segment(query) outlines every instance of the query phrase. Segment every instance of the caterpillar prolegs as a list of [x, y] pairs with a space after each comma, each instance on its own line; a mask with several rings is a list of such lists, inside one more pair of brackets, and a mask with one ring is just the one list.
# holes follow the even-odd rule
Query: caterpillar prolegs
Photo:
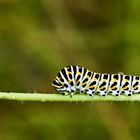
[[89, 70], [81, 66], [66, 66], [68, 67], [64, 67], [58, 74], [52, 84], [52, 85], [57, 92], [62, 93], [62, 95], [68, 95], [73, 96], [76, 91], [78, 91], [82, 94], [85, 93], [90, 96], [93, 96], [95, 93], [100, 95], [102, 96], [106, 96], [107, 94], [111, 94], [117, 96], [118, 96], [121, 94], [122, 94], [130, 96], [134, 93], [140, 93], [140, 77], [136, 76], [128, 75], [122, 74], [124, 73], [110, 74], [105, 73], [103, 74], [92, 71]]

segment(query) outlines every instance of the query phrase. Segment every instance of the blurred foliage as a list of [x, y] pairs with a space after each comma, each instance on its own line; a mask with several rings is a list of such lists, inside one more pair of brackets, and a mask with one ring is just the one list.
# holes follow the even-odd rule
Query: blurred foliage
[[[0, 87], [1, 91], [32, 92], [36, 91], [41, 92], [53, 93], [54, 92], [51, 86], [51, 83], [55, 76], [62, 67], [73, 64], [81, 65], [93, 70], [100, 72], [115, 73], [122, 71], [125, 73], [136, 75], [140, 75], [140, 62], [139, 64], [140, 56], [140, 41], [139, 37], [140, 31], [140, 20], [139, 16], [140, 10], [140, 2], [137, 0], [112, 0], [105, 1], [101, 0], [83, 0], [79, 1], [69, 0], [58, 0], [54, 1], [50, 0], [29, 0], [0, 0], [0, 78]], [[0, 103], [0, 138], [4, 140], [20, 140], [24, 139], [29, 140], [37, 140], [56, 139], [61, 140], [66, 139], [70, 140], [97, 139], [114, 139], [112, 140], [125, 139], [130, 140], [135, 139], [139, 139], [140, 135], [138, 131], [140, 127], [139, 110], [139, 103], [87, 103], [80, 104], [72, 103], [68, 104], [60, 103], [22, 103], [2, 101]]]

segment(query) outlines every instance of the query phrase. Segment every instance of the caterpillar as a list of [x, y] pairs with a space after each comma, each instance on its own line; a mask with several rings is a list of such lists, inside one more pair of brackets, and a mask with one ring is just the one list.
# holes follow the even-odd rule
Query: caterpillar
[[115, 96], [120, 96], [118, 95], [123, 94], [129, 96], [130, 96], [134, 93], [140, 93], [140, 77], [136, 76], [128, 75], [122, 74], [124, 73], [110, 74], [104, 73], [104, 74], [91, 71], [81, 66], [71, 66], [64, 67], [58, 74], [52, 84], [55, 90], [63, 95], [69, 95], [72, 97], [76, 91], [78, 91], [82, 94], [86, 94], [90, 96], [93, 96], [95, 93], [102, 96], [106, 96], [107, 94], [111, 94]]

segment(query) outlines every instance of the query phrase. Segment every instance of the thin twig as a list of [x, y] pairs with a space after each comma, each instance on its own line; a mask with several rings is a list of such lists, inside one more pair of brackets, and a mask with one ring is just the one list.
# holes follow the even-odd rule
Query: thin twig
[[92, 97], [85, 95], [74, 95], [71, 99], [70, 96], [64, 96], [60, 94], [51, 94], [35, 93], [11, 93], [13, 92], [8, 93], [4, 92], [0, 92], [0, 99], [6, 100], [10, 100], [25, 101], [38, 101], [42, 102], [51, 101], [59, 102], [57, 101], [66, 102], [82, 102], [99, 101], [132, 101], [130, 102], [136, 101], [140, 101], [140, 95], [138, 94], [133, 94], [132, 96], [128, 96], [122, 95], [118, 97], [110, 95], [105, 96], [107, 97], [102, 97], [98, 95], [95, 95]]

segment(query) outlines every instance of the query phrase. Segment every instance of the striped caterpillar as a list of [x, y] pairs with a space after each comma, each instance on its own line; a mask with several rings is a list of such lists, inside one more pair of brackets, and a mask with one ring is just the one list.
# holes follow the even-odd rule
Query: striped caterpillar
[[110, 93], [111, 94], [117, 96], [121, 95], [119, 94], [121, 93], [125, 95], [131, 96], [133, 92], [134, 93], [140, 93], [140, 77], [136, 76], [126, 75], [122, 73], [114, 74], [107, 74], [105, 73], [103, 74], [92, 71], [89, 70], [81, 66], [66, 66], [68, 67], [64, 67], [58, 74], [52, 84], [55, 90], [63, 95], [68, 95], [68, 94], [72, 97], [77, 90], [82, 94], [85, 93], [90, 96], [93, 96], [95, 93], [101, 95], [101, 96], [105, 96]]

